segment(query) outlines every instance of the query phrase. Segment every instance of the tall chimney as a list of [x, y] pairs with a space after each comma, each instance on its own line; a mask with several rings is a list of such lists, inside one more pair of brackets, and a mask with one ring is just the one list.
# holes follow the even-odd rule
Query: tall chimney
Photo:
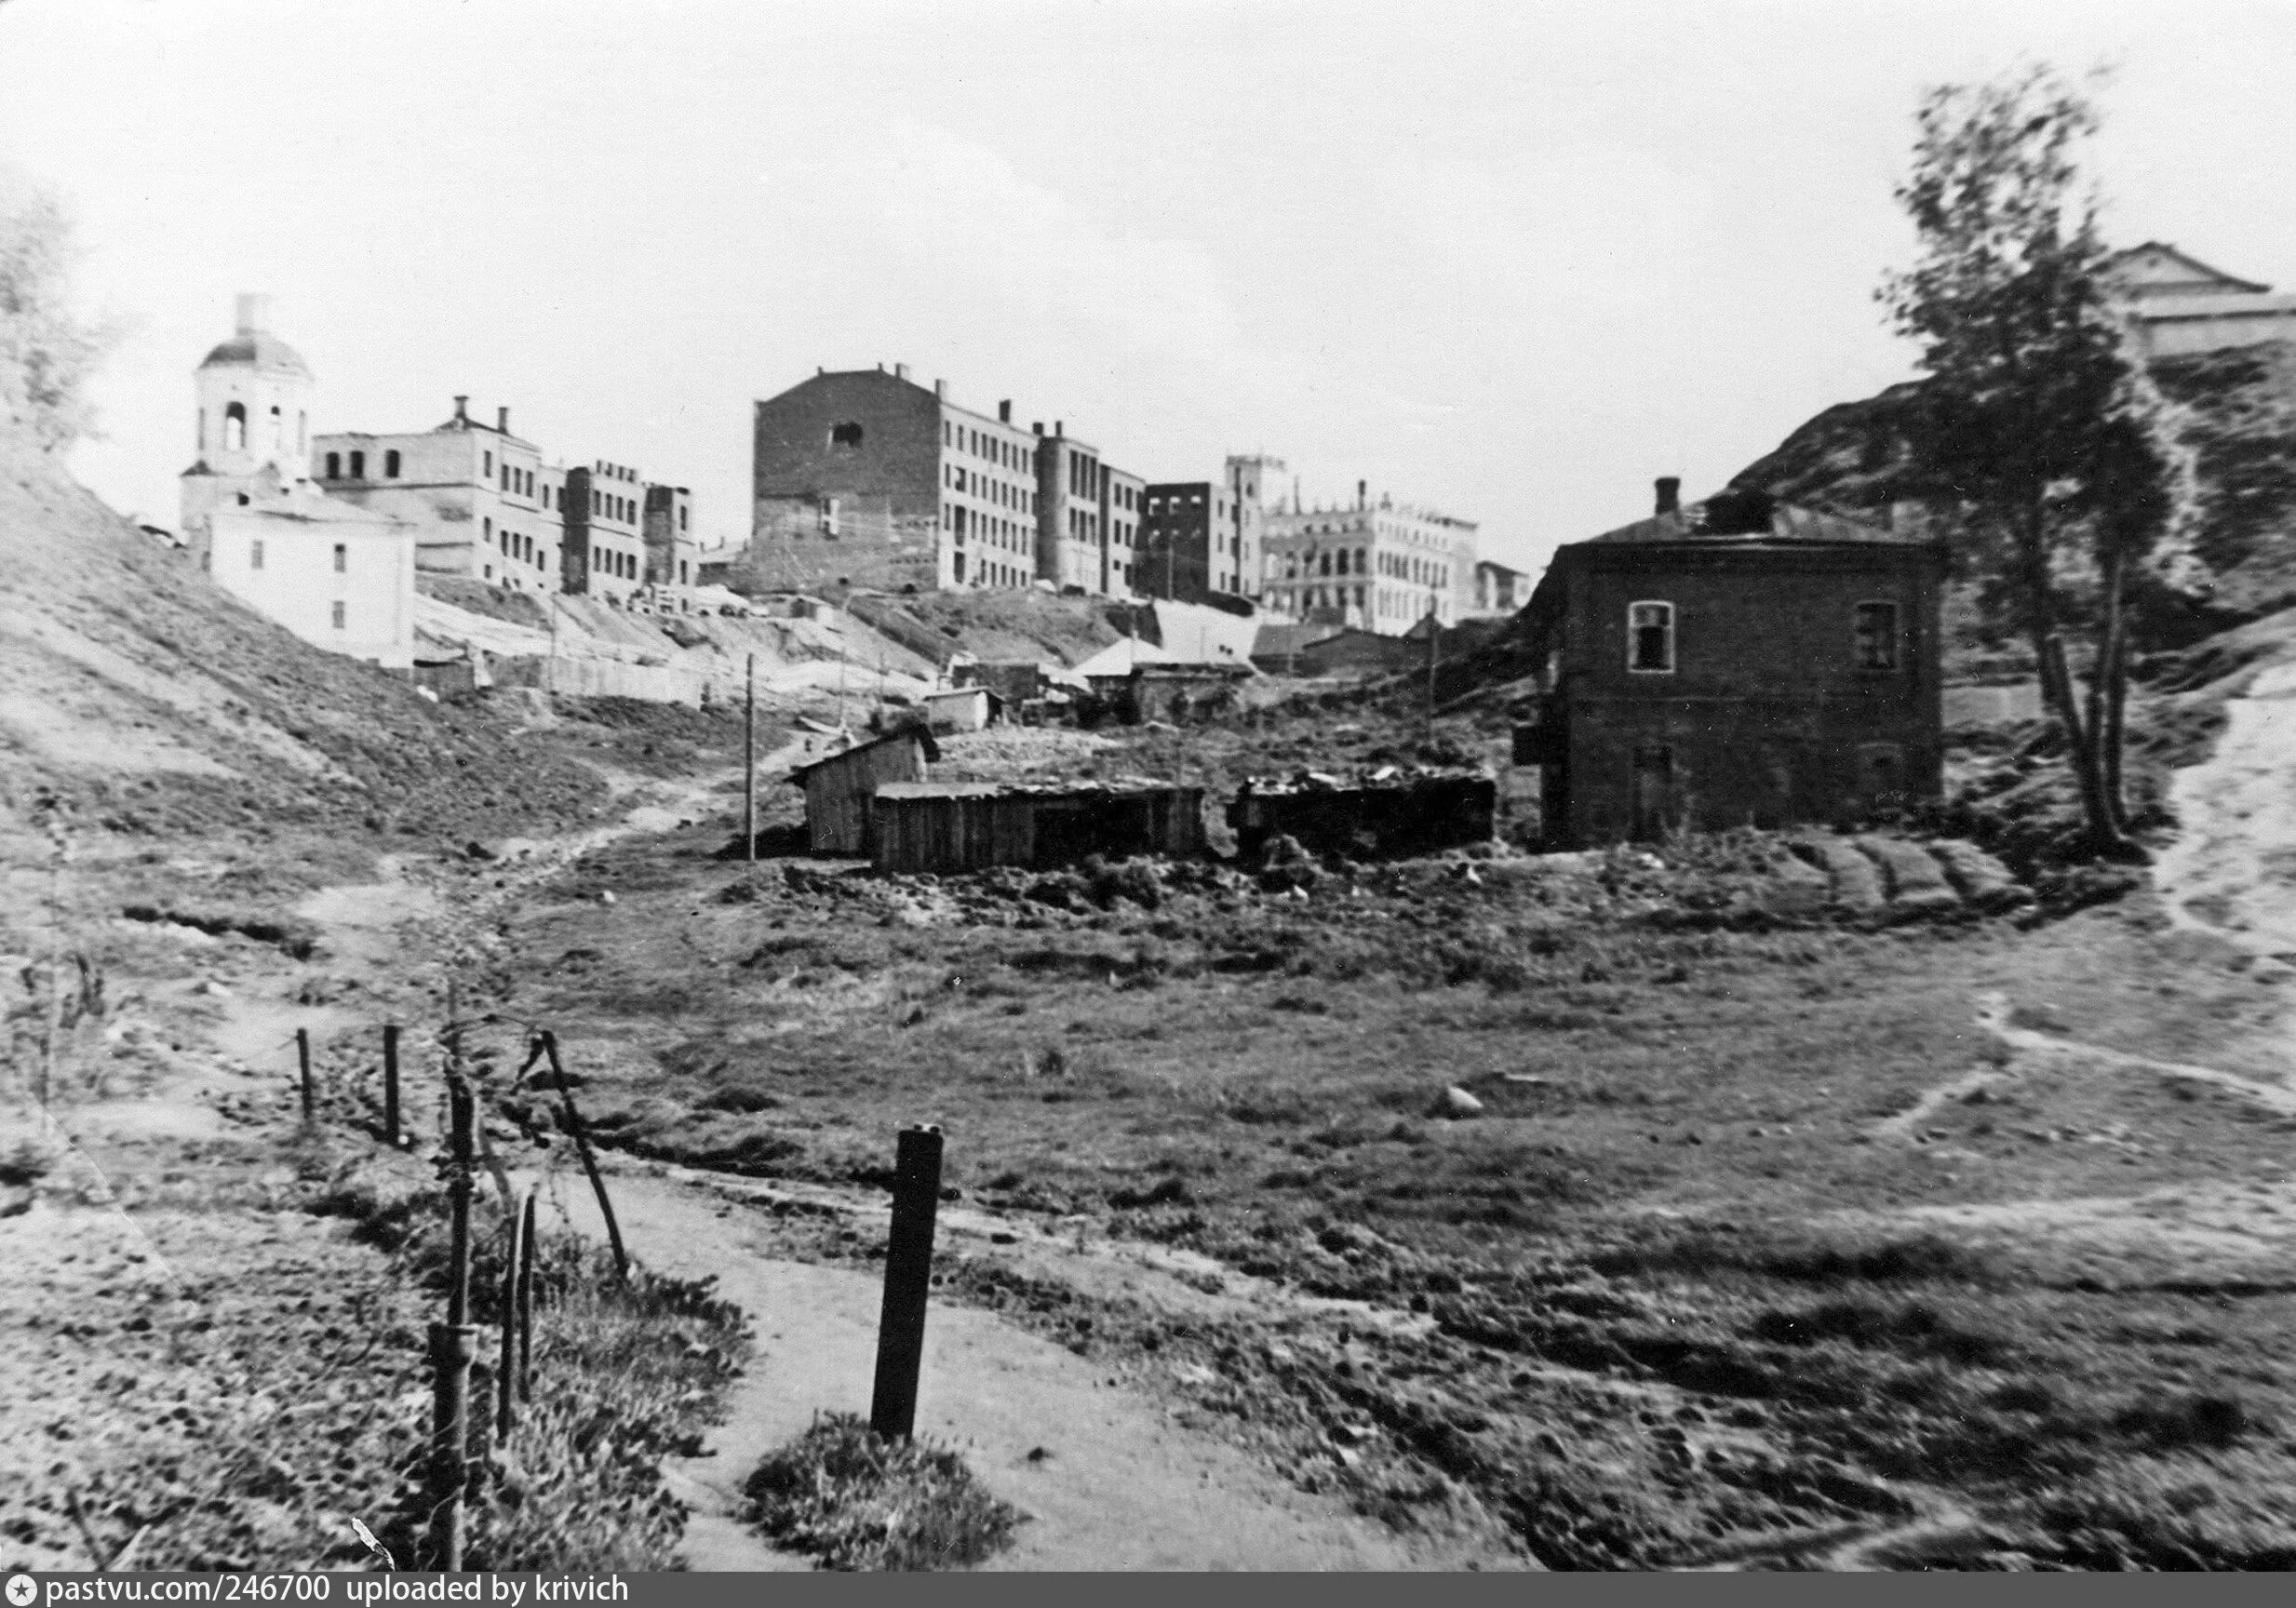
[[270, 298], [266, 293], [239, 293], [236, 299], [236, 332], [244, 337], [267, 332]]
[[1055, 420], [1053, 433], [1056, 436], [1065, 437], [1065, 421]]
[[455, 407], [454, 422], [467, 426], [468, 421], [466, 405], [468, 401], [468, 395], [456, 395], [454, 398]]
[[999, 415], [1000, 422], [1009, 425], [1012, 422], [1012, 414], [1013, 405], [1010, 399], [999, 402]]
[[498, 409], [498, 432], [505, 436], [509, 435], [509, 409], [505, 406], [500, 406]]
[[947, 382], [944, 379], [936, 379], [934, 385], [935, 395], [937, 400], [946, 401], [947, 395]]
[[1367, 499], [1367, 481], [1359, 479], [1358, 488], [1358, 498], [1356, 507], [1359, 512], [1366, 508]]
[[909, 376], [908, 365], [905, 363], [896, 363], [894, 367], [895, 378], [906, 382]]
[[1032, 426], [1032, 433], [1041, 438], [1044, 434], [1044, 427], [1041, 422], [1033, 422]]
[[1679, 477], [1669, 476], [1656, 478], [1656, 515], [1661, 516], [1678, 514], [1680, 509], [1679, 492], [1681, 482]]

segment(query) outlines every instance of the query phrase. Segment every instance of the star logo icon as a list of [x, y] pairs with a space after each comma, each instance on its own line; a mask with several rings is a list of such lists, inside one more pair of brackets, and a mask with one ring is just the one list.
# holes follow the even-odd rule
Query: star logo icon
[[38, 1585], [29, 1574], [18, 1574], [10, 1576], [5, 1586], [7, 1601], [14, 1608], [29, 1608], [38, 1595]]

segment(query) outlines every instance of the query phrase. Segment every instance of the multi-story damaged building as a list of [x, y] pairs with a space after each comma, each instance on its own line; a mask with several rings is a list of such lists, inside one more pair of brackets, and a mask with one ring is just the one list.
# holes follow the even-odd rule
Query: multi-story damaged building
[[643, 493], [643, 530], [646, 584], [658, 588], [690, 588], [699, 583], [699, 542], [691, 525], [691, 494], [687, 488], [648, 483]]
[[1263, 592], [1266, 513], [1262, 489], [1268, 474], [1282, 472], [1282, 462], [1261, 455], [1229, 457], [1220, 481], [1153, 483], [1146, 489], [1147, 510], [1143, 521], [1137, 589], [1148, 596], [1199, 602], [1226, 598], [1256, 601]]
[[755, 407], [753, 448], [754, 512], [751, 543], [731, 571], [753, 585], [774, 590], [935, 590], [1024, 587], [1041, 582], [1098, 593], [1128, 591], [1141, 480], [1107, 465], [1095, 449], [1067, 436], [1064, 422], [1018, 427], [1007, 400], [991, 415], [955, 404], [944, 381], [925, 388], [898, 363], [891, 369], [823, 372]]
[[1475, 524], [1415, 505], [1397, 503], [1387, 494], [1372, 502], [1366, 483], [1359, 482], [1353, 507], [1280, 509], [1266, 516], [1266, 601], [1297, 619], [1349, 626], [1381, 635], [1403, 635], [1432, 615], [1439, 624], [1451, 625], [1474, 610], [1477, 595]]
[[1077, 589], [1097, 595], [1129, 596], [1135, 588], [1146, 481], [1104, 461], [1098, 449], [1067, 435], [1064, 422], [1056, 421], [1049, 436], [1037, 424], [1038, 527], [1038, 577], [1063, 590]]
[[637, 468], [602, 460], [565, 471], [563, 586], [569, 594], [593, 596], [616, 604], [624, 603], [646, 585], [646, 545], [644, 532], [644, 483]]
[[557, 479], [544, 465], [539, 447], [510, 433], [508, 408], [499, 409], [493, 425], [469, 417], [467, 395], [456, 395], [453, 417], [430, 431], [397, 434], [338, 433], [316, 436], [310, 454], [314, 476], [330, 496], [402, 520], [417, 530], [417, 565], [425, 573], [459, 576], [520, 590], [554, 592], [563, 585], [557, 569], [560, 513], [557, 506]]

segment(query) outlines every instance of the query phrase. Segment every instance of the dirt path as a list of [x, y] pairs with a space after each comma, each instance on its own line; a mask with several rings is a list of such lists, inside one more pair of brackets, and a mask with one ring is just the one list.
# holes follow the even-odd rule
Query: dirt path
[[[1007, 1570], [1380, 1570], [1461, 1566], [1464, 1559], [1416, 1557], [1397, 1534], [1333, 1501], [1301, 1493], [1225, 1442], [1177, 1427], [1158, 1402], [1115, 1382], [1095, 1363], [975, 1308], [937, 1305], [930, 1315], [919, 1429], [959, 1445], [988, 1486], [1029, 1516], [1014, 1548], [987, 1567]], [[881, 1284], [879, 1273], [780, 1260], [770, 1254], [753, 1208], [668, 1178], [621, 1170], [610, 1185], [633, 1254], [657, 1269], [687, 1277], [708, 1275], [752, 1316], [759, 1352], [708, 1453], [678, 1470], [697, 1510], [689, 1532], [689, 1561], [697, 1568], [803, 1567], [802, 1562], [759, 1561], [770, 1552], [731, 1520], [741, 1481], [766, 1451], [803, 1432], [817, 1411], [867, 1412]], [[584, 1188], [557, 1189], [567, 1220], [586, 1233], [603, 1232]]]
[[2172, 920], [2184, 929], [2208, 931], [2260, 955], [2296, 958], [2296, 663], [2262, 670], [2244, 695], [2226, 702], [2227, 725], [2208, 762], [2176, 771], [2170, 797], [2181, 825], [2179, 838], [2157, 861], [2154, 878]]

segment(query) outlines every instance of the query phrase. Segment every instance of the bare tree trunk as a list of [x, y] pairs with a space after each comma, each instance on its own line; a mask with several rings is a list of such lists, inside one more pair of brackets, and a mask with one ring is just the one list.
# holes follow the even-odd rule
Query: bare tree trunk
[[2094, 678], [2093, 699], [2096, 708], [2093, 728], [2098, 753], [2099, 786], [2115, 838], [2126, 841], [2129, 830], [2123, 776], [2123, 758], [2128, 668], [2128, 641], [2125, 600], [2127, 556], [2116, 553], [2108, 563], [2105, 578], [2105, 621]]
[[[2058, 622], [2045, 537], [2047, 514], [2042, 497], [2037, 493], [2030, 502], [2018, 545], [2031, 634], [2042, 692], [2067, 738], [2069, 761], [2080, 792], [2085, 827], [2092, 845], [2100, 851], [2124, 851], [2129, 843], [2106, 788], [2102, 742], [2109, 666], [2101, 650], [2093, 667], [2086, 714], [2068, 664], [2063, 636]], [[2117, 568], [2109, 578], [2113, 610], [2117, 617], [2119, 577]]]

